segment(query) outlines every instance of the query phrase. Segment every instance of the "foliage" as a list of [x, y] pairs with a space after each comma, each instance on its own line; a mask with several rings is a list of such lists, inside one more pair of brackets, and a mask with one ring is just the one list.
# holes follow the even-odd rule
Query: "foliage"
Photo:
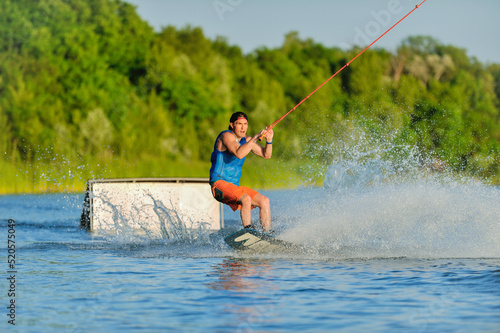
[[[231, 113], [238, 110], [246, 111], [250, 118], [250, 135], [264, 128], [296, 105], [360, 51], [326, 47], [309, 39], [302, 41], [296, 31], [286, 35], [282, 46], [274, 49], [261, 48], [244, 55], [239, 47], [230, 45], [224, 38], [208, 39], [200, 28], [188, 26], [181, 29], [166, 27], [157, 33], [138, 16], [134, 7], [120, 0], [3, 0], [0, 6], [0, 146], [3, 156], [0, 166], [2, 181], [2, 192], [58, 188], [53, 186], [36, 185], [82, 168], [81, 177], [102, 176], [207, 176], [206, 167], [216, 135], [226, 127]], [[371, 131], [396, 131], [401, 142], [418, 147], [422, 153], [436, 157], [458, 172], [464, 172], [486, 179], [500, 180], [500, 64], [485, 65], [466, 55], [466, 50], [442, 44], [430, 37], [414, 36], [403, 41], [395, 54], [381, 49], [370, 49], [303, 103], [276, 127], [274, 155], [292, 170], [330, 158], [324, 147], [333, 142], [332, 137], [349, 130], [348, 121], [359, 120]], [[265, 185], [266, 174], [254, 170], [243, 181]], [[73, 179], [70, 183], [77, 187], [86, 179]], [[260, 168], [261, 164], [249, 160], [248, 167]], [[298, 171], [289, 179], [301, 178]], [[102, 173], [103, 165], [113, 169]], [[19, 187], [15, 181], [29, 185]]]

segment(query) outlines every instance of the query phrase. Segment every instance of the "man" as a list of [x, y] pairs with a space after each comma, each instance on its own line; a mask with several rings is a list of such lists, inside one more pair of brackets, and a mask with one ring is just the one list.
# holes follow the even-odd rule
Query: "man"
[[[251, 224], [251, 209], [259, 206], [260, 212], [260, 222], [264, 232], [269, 232], [271, 223], [270, 206], [269, 199], [265, 196], [252, 189], [243, 186], [239, 186], [239, 183], [245, 158], [250, 152], [265, 159], [271, 158], [272, 154], [272, 148], [273, 130], [267, 128], [252, 137], [246, 134], [248, 127], [248, 119], [245, 113], [241, 112], [235, 112], [230, 119], [229, 129], [220, 133], [215, 141], [214, 150], [211, 156], [210, 183], [212, 187], [212, 192], [215, 199], [230, 206], [235, 211], [239, 209], [244, 228], [254, 228]], [[257, 142], [265, 133], [266, 143], [264, 147]]]

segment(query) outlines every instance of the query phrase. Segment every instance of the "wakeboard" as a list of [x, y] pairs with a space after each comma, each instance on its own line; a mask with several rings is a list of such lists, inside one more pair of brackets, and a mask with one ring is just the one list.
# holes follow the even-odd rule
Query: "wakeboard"
[[241, 251], [264, 252], [280, 252], [287, 250], [296, 249], [297, 245], [277, 238], [270, 234], [253, 229], [246, 228], [238, 231], [224, 238], [225, 242], [233, 249]]

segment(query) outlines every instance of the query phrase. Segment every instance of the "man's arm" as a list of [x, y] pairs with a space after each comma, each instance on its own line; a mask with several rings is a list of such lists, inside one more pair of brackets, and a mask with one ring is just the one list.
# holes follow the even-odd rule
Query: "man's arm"
[[252, 137], [247, 136], [247, 142], [241, 146], [236, 139], [236, 136], [231, 132], [226, 132], [222, 135], [221, 139], [223, 144], [229, 152], [236, 156], [237, 158], [241, 159], [245, 157], [252, 151], [258, 155], [254, 150], [256, 146], [263, 148], [257, 144], [258, 138], [266, 131], [264, 130], [257, 134]]
[[264, 132], [266, 136], [264, 139], [266, 140], [266, 144], [264, 147], [259, 144], [255, 143], [252, 147], [252, 152], [258, 156], [263, 157], [261, 158], [267, 159], [271, 158], [272, 154], [272, 142], [274, 133], [272, 129], [268, 130], [267, 132], [267, 128], [266, 128], [258, 134], [258, 139]]

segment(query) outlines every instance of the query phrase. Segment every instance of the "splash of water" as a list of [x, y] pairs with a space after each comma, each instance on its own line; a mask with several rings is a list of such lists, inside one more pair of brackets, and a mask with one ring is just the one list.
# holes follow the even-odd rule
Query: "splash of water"
[[286, 230], [280, 236], [287, 240], [309, 246], [314, 251], [338, 258], [376, 258], [399, 257], [426, 258], [474, 258], [487, 257], [500, 258], [500, 191], [495, 187], [484, 185], [472, 179], [457, 175], [436, 158], [423, 158], [417, 148], [395, 144], [393, 140], [370, 139], [364, 132], [331, 146], [333, 161], [328, 165], [323, 188], [299, 190], [287, 194], [286, 202], [294, 202], [294, 207], [290, 209], [290, 204], [274, 214], [280, 215], [284, 225], [277, 224]]

